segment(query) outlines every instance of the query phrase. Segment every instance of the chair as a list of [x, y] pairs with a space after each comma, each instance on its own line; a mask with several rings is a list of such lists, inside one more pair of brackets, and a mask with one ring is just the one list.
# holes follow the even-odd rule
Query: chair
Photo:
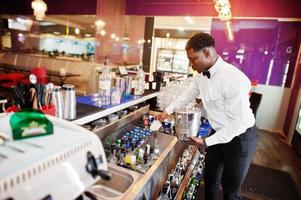
[[31, 74], [37, 75], [36, 76], [37, 78], [37, 82], [40, 83], [47, 83], [47, 69], [42, 67], [36, 67], [31, 69]]
[[256, 115], [260, 104], [262, 99], [262, 94], [254, 92], [252, 92], [250, 98], [250, 107], [252, 110], [255, 117], [256, 119]]
[[22, 80], [23, 78], [24, 80], [25, 75], [22, 73], [9, 73], [5, 74], [0, 74], [0, 81], [4, 81], [5, 82], [1, 83], [1, 87], [6, 88], [13, 88], [17, 83], [18, 82]]

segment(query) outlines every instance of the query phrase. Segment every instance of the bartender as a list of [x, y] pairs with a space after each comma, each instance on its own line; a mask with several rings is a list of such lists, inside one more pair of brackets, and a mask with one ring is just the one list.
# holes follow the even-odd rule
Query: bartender
[[219, 199], [220, 183], [222, 186], [224, 199], [227, 200], [241, 199], [241, 187], [250, 165], [258, 140], [258, 133], [255, 127], [255, 117], [250, 108], [249, 95], [251, 88], [251, 84], [246, 75], [234, 66], [224, 61], [217, 53], [215, 47], [215, 40], [210, 34], [201, 32], [192, 36], [188, 41], [185, 48], [187, 56], [191, 63], [193, 70], [199, 72], [194, 76], [190, 87], [177, 99], [172, 102], [163, 113], [158, 116], [158, 120], [164, 120], [172, 113], [175, 108], [188, 105], [198, 96], [202, 99], [203, 105], [206, 111], [209, 122], [213, 129], [211, 133], [208, 137], [204, 138], [191, 137], [191, 143], [200, 148], [207, 148], [207, 152], [205, 160], [204, 180], [205, 184], [205, 200], [215, 200]]

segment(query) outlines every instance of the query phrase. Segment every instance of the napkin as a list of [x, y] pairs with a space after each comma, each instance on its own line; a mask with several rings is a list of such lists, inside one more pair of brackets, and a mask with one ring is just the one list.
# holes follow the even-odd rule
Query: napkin
[[151, 123], [150, 128], [150, 130], [153, 131], [157, 131], [162, 127], [162, 123], [157, 120], [155, 120]]

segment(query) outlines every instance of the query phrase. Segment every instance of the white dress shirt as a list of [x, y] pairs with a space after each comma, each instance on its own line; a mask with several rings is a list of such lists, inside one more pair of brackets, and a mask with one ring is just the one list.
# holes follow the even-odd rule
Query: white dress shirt
[[217, 144], [226, 143], [230, 142], [234, 137], [243, 133], [255, 124], [255, 118], [250, 108], [249, 95], [251, 88], [251, 83], [247, 76], [234, 66], [222, 60], [219, 56], [218, 59], [214, 65], [209, 69], [210, 75], [210, 79], [201, 73], [194, 76], [191, 84], [187, 90], [177, 99], [168, 106], [165, 111], [169, 114], [171, 114], [175, 108], [182, 106], [186, 106], [194, 100], [196, 96], [200, 96], [203, 102], [204, 107], [206, 111], [209, 122], [216, 133], [206, 138], [205, 139], [206, 145], [209, 146]]

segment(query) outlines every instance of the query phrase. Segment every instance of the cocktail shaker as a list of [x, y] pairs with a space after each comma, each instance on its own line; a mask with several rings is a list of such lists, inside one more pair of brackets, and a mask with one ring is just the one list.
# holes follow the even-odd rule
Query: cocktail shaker
[[55, 105], [56, 113], [55, 112], [56, 117], [60, 118], [64, 118], [64, 107], [63, 96], [61, 86], [54, 86], [52, 96], [53, 104]]
[[64, 119], [66, 119], [71, 120], [76, 118], [76, 99], [75, 90], [75, 86], [71, 84], [65, 84], [63, 85], [64, 101]]

